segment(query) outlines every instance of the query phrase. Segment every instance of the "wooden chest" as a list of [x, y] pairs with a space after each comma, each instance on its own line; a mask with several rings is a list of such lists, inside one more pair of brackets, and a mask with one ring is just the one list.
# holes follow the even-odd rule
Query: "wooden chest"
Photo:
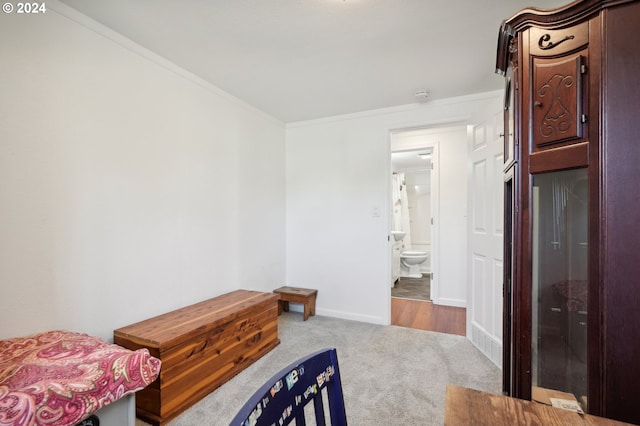
[[136, 394], [136, 408], [137, 416], [155, 425], [163, 425], [228, 380], [279, 344], [277, 325], [278, 303], [279, 296], [275, 294], [243, 290], [233, 292], [186, 307], [118, 329], [114, 331], [114, 342], [129, 349], [148, 348], [151, 354], [162, 361], [160, 376], [154, 383]]

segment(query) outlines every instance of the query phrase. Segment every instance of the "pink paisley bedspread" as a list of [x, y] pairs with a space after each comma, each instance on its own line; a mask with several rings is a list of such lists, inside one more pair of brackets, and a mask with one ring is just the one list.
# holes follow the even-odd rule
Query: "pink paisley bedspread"
[[160, 371], [160, 360], [151, 356], [147, 349], [132, 351], [85, 334], [63, 331], [50, 331], [26, 337], [0, 340], [0, 425], [74, 425], [104, 406], [124, 396], [144, 388], [156, 379]]

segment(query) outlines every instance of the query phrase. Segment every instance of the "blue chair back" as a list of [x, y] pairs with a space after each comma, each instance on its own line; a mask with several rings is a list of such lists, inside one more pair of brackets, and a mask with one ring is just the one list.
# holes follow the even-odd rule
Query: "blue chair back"
[[[316, 425], [346, 426], [347, 422], [336, 350], [331, 348], [321, 350], [300, 359], [279, 372], [264, 384], [245, 404], [231, 422], [229, 426], [282, 426], [287, 425], [295, 419], [297, 426], [306, 426], [305, 411], [311, 416], [315, 417]], [[326, 419], [325, 403], [328, 407], [330, 422]], [[313, 402], [313, 411], [309, 408], [304, 409]]]

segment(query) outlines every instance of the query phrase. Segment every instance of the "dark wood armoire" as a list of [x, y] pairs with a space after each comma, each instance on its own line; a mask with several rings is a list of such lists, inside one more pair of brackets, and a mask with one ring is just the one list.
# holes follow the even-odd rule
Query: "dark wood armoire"
[[499, 32], [496, 72], [505, 75], [504, 117], [505, 219], [503, 369], [505, 394], [530, 400], [534, 388], [550, 389], [573, 393], [587, 413], [640, 424], [640, 1], [579, 0], [556, 10], [526, 9], [503, 22]]

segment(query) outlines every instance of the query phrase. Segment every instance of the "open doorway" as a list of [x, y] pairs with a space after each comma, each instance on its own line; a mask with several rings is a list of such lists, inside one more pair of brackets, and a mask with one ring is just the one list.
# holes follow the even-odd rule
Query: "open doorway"
[[429, 146], [420, 149], [395, 151], [391, 152], [392, 176], [392, 224], [393, 248], [392, 252], [393, 278], [392, 296], [418, 300], [431, 300], [431, 265], [432, 257], [431, 236], [435, 221], [432, 218], [432, 205], [437, 209], [437, 200], [432, 199], [431, 177], [434, 164], [434, 146]]
[[[466, 308], [449, 296], [455, 295], [455, 287], [464, 287], [464, 262], [462, 258], [464, 251], [462, 243], [452, 248], [451, 236], [464, 239], [465, 215], [460, 213], [464, 208], [466, 200], [466, 126], [461, 125], [399, 130], [390, 134], [391, 170], [390, 254], [392, 267], [391, 286], [391, 324], [462, 335], [466, 335]], [[443, 262], [441, 240], [442, 225], [446, 227], [449, 238], [445, 241], [444, 252], [451, 255]], [[445, 210], [449, 211], [448, 216], [441, 221], [441, 186], [446, 189]], [[450, 169], [444, 173], [449, 182], [442, 181], [441, 166], [443, 159]], [[441, 293], [442, 277], [448, 278], [448, 286]], [[452, 167], [458, 170], [456, 175], [451, 174]], [[457, 267], [458, 262], [462, 263], [462, 268]]]

